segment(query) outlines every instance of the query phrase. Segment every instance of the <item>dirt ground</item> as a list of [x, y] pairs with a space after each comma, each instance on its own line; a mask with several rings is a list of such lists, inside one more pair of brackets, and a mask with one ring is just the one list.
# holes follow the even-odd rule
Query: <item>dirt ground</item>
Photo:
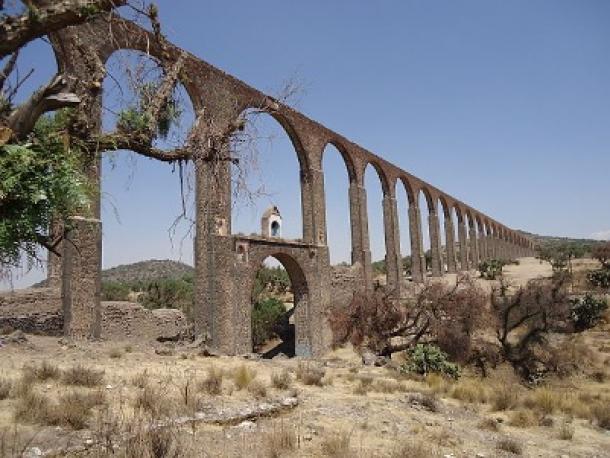
[[[568, 378], [550, 381], [546, 387], [527, 388], [519, 384], [509, 367], [500, 367], [486, 380], [467, 373], [457, 382], [431, 376], [426, 379], [403, 375], [393, 369], [363, 366], [360, 357], [349, 348], [338, 350], [319, 360], [290, 359], [254, 360], [238, 357], [205, 357], [190, 345], [130, 344], [118, 342], [90, 342], [68, 344], [57, 338], [28, 335], [26, 342], [9, 344], [0, 348], [0, 379], [19, 386], [24, 366], [38, 367], [45, 362], [63, 371], [80, 365], [103, 372], [103, 378], [91, 387], [71, 386], [58, 374], [36, 381], [32, 390], [54, 400], [71, 391], [101, 394], [104, 407], [94, 407], [84, 429], [76, 431], [64, 425], [39, 426], [14, 419], [21, 400], [10, 394], [0, 405], [0, 456], [42, 456], [102, 456], [99, 444], [120, 443], [127, 435], [112, 436], [113, 427], [135, 431], [134, 424], [143, 424], [139, 413], [148, 403], [179, 424], [171, 430], [187, 450], [184, 456], [203, 457], [333, 456], [350, 457], [493, 457], [516, 456], [510, 449], [529, 457], [610, 457], [610, 432], [598, 426], [589, 411], [595, 406], [610, 404], [610, 324], [605, 323], [582, 337], [581, 343], [589, 347], [602, 375], [581, 374]], [[296, 398], [299, 404], [262, 418], [211, 423], [196, 420], [199, 411], [226, 418], [234, 413], [252, 412], [270, 403]], [[518, 284], [550, 273], [550, 267], [530, 258], [506, 269], [506, 276]], [[505, 409], [496, 408], [499, 392], [515, 401]], [[211, 373], [220, 379], [220, 393], [214, 394], [208, 382]], [[532, 417], [533, 421], [515, 420]], [[288, 379], [279, 383], [282, 374]]]

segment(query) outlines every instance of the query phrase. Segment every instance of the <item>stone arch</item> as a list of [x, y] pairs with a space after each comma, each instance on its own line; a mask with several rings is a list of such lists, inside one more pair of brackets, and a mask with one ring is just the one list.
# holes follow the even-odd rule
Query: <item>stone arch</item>
[[354, 232], [358, 226], [358, 208], [351, 203], [357, 182], [353, 162], [346, 150], [336, 142], [327, 142], [322, 150], [320, 164], [324, 180], [324, 200], [327, 243], [331, 265], [339, 262], [346, 262], [353, 265], [354, 259], [353, 252], [355, 244], [353, 240], [359, 236]]
[[[264, 189], [263, 193], [246, 194], [247, 199], [231, 199], [231, 233], [258, 233], [259, 221], [264, 210], [270, 206], [278, 206], [284, 221], [285, 239], [306, 239], [311, 226], [311, 214], [308, 210], [312, 197], [309, 163], [309, 159], [297, 135], [285, 118], [277, 114], [250, 108], [241, 112], [240, 116], [253, 121], [247, 129], [253, 129], [249, 135], [256, 136], [260, 172], [246, 177], [249, 189]], [[251, 154], [250, 145], [235, 145], [237, 155], [247, 157]], [[229, 164], [233, 184], [237, 181], [241, 164]], [[267, 136], [274, 137], [272, 142], [264, 141]]]
[[[286, 271], [290, 279], [292, 292], [294, 297], [294, 306], [291, 313], [294, 321], [294, 343], [290, 342], [285, 346], [277, 350], [283, 352], [289, 356], [311, 356], [312, 352], [311, 338], [310, 303], [310, 287], [305, 271], [301, 266], [299, 262], [292, 254], [281, 251], [270, 250], [259, 255], [254, 259], [251, 259], [251, 265], [256, 268], [251, 269], [247, 292], [252, 291], [257, 273], [263, 267], [265, 260], [272, 258], [279, 262]], [[250, 346], [252, 346], [252, 320], [251, 316], [252, 308], [251, 305], [246, 311], [246, 322], [249, 326]], [[275, 354], [269, 354], [270, 358]]]
[[[370, 161], [365, 163], [362, 173], [362, 180], [366, 195], [366, 211], [367, 219], [366, 223], [371, 260], [373, 278], [376, 275], [375, 268], [377, 262], [384, 261], [385, 265], [385, 271], [381, 270], [376, 273], [382, 277], [388, 285], [390, 279], [388, 268], [388, 253], [391, 248], [388, 244], [388, 231], [392, 231], [392, 216], [388, 211], [386, 201], [391, 195], [389, 188], [389, 183], [383, 170], [379, 164], [374, 161]], [[367, 173], [371, 168], [375, 172]], [[379, 189], [377, 183], [379, 183], [381, 192], [379, 194]], [[372, 175], [377, 176], [374, 179]]]
[[409, 207], [417, 203], [416, 198], [417, 196], [416, 191], [416, 187], [413, 185], [408, 177], [404, 175], [400, 175], [397, 181], [401, 182], [404, 188], [408, 198]]
[[323, 163], [325, 153], [329, 146], [333, 146], [340, 154], [342, 158], [347, 171], [348, 177], [350, 184], [357, 182], [357, 176], [354, 161], [351, 155], [345, 147], [338, 141], [334, 140], [330, 140], [324, 145], [321, 158]]

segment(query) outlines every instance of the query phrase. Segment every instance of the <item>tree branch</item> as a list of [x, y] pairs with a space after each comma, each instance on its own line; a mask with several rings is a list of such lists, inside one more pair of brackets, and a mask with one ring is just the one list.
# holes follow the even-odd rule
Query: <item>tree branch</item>
[[41, 6], [30, 7], [28, 13], [18, 17], [9, 16], [0, 21], [0, 59], [16, 51], [31, 41], [68, 26], [80, 24], [88, 21], [102, 12], [109, 11], [119, 6], [126, 4], [127, 0], [66, 0], [59, 2], [44, 2], [40, 0], [32, 3]]

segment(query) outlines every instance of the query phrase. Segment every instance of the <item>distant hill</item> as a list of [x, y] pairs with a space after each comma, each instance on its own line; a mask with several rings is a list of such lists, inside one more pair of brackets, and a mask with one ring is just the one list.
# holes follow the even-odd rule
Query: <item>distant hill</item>
[[549, 236], [544, 236], [523, 231], [518, 231], [533, 240], [536, 245], [545, 248], [550, 248], [566, 244], [583, 246], [588, 253], [592, 247], [602, 242], [592, 239], [581, 239], [565, 237]]
[[148, 260], [125, 265], [121, 265], [108, 269], [102, 271], [102, 282], [114, 282], [129, 283], [141, 281], [147, 281], [165, 278], [166, 279], [173, 279], [180, 278], [186, 275], [191, 275], [195, 272], [193, 267], [181, 262], [170, 260]]

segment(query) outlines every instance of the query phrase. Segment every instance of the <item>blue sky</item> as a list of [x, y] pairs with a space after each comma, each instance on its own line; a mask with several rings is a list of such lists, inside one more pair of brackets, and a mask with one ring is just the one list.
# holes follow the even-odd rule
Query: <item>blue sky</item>
[[[510, 0], [436, 0], [416, 1], [312, 0], [305, 2], [159, 0], [160, 13], [165, 32], [173, 42], [257, 88], [271, 93], [295, 75], [305, 89], [297, 106], [305, 114], [513, 228], [544, 234], [580, 237], [610, 237], [610, 2], [603, 0]], [[113, 168], [105, 162], [104, 191], [104, 267], [151, 258], [172, 258], [192, 262], [192, 248], [186, 225], [180, 226], [172, 246], [167, 231], [180, 208], [179, 180], [167, 165], [118, 153]], [[260, 214], [269, 204], [277, 204], [285, 217], [284, 234], [298, 238], [301, 232], [297, 158], [288, 140], [273, 121], [262, 118], [259, 131], [276, 135], [270, 147], [266, 141], [261, 145], [261, 175], [254, 181], [265, 183], [267, 194], [253, 207], [240, 206], [235, 218], [235, 232], [258, 232]], [[324, 163], [328, 198], [329, 240], [333, 261], [348, 260], [350, 247], [346, 173], [338, 153], [329, 150]], [[373, 170], [367, 172], [371, 242], [374, 260], [384, 257], [380, 186]], [[405, 196], [399, 199], [403, 253], [408, 254]], [[24, 68], [43, 59], [43, 46], [30, 52], [21, 63]], [[15, 283], [27, 284], [32, 275]]]

